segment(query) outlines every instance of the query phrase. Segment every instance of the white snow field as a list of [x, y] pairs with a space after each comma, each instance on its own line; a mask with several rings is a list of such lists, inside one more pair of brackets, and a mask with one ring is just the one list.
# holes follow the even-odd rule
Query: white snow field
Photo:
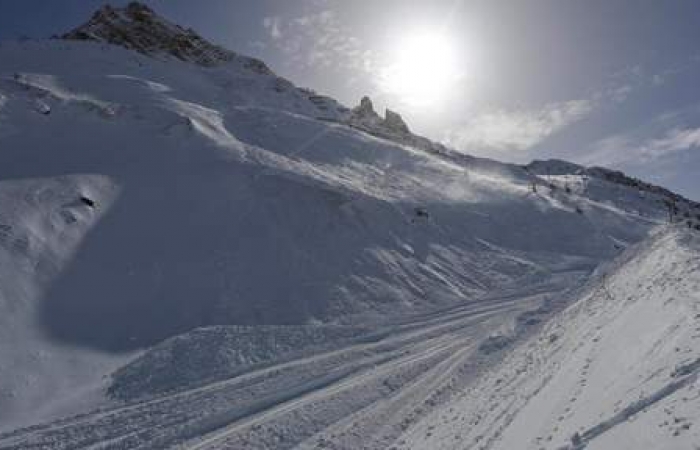
[[495, 366], [491, 372], [427, 417], [404, 438], [398, 448], [579, 449], [696, 449], [700, 444], [700, 382], [700, 345], [700, 234], [671, 230], [661, 233], [632, 249], [616, 262], [597, 272], [580, 298]]
[[[186, 449], [383, 448], [691, 448], [698, 440], [697, 346], [698, 237], [684, 223], [668, 227], [668, 203], [694, 222], [699, 204], [614, 172], [551, 161], [518, 166], [462, 155], [410, 133], [395, 112], [379, 118], [367, 100], [353, 110], [274, 75], [262, 62], [221, 50], [137, 6], [135, 11], [103, 10], [84, 31], [94, 39], [0, 42], [0, 449], [71, 449], [178, 448]], [[119, 39], [131, 36], [133, 22], [146, 18], [159, 33], [111, 46], [100, 33], [101, 16], [117, 22]], [[194, 42], [175, 53], [157, 39]]]

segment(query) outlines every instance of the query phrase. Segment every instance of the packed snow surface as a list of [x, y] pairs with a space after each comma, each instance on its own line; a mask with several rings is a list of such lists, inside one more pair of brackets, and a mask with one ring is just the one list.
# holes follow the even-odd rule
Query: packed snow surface
[[450, 449], [454, 448], [539, 449], [694, 449], [700, 441], [698, 422], [700, 418], [700, 345], [700, 235], [673, 230], [662, 233], [633, 249], [613, 264], [598, 272], [578, 300], [500, 362], [489, 374], [430, 415], [403, 440], [397, 448]]
[[[142, 54], [102, 42], [54, 40], [0, 43], [0, 431], [0, 448], [391, 448], [516, 448], [572, 445], [574, 434], [589, 448], [610, 448], [635, 435], [642, 446], [667, 440], [682, 447], [694, 439], [696, 358], [691, 345], [694, 329], [697, 238], [675, 231], [647, 237], [667, 220], [667, 201], [694, 218], [698, 204], [613, 174], [550, 161], [526, 168], [460, 155], [415, 135], [393, 111], [381, 119], [366, 100], [355, 110], [296, 86], [249, 59], [231, 53], [199, 65], [177, 53]], [[180, 35], [188, 31], [167, 23], [159, 31]], [[99, 19], [88, 31], [100, 37]]]

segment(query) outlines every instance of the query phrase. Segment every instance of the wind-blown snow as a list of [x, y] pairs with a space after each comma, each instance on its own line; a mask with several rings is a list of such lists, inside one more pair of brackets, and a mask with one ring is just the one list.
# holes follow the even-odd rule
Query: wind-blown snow
[[[97, 42], [52, 41], [0, 44], [0, 288], [0, 427], [8, 430], [100, 406], [113, 412], [88, 416], [92, 432], [79, 420], [45, 432], [47, 446], [79, 446], [68, 434], [97, 444], [105, 433], [119, 440], [143, 425], [165, 430], [175, 414], [182, 426], [171, 433], [134, 438], [141, 445], [188, 442], [265, 410], [270, 429], [235, 428], [213, 439], [247, 439], [268, 445], [271, 433], [290, 433], [288, 443], [314, 442], [325, 425], [340, 433], [358, 424], [375, 427], [370, 414], [351, 424], [340, 419], [363, 408], [402, 408], [434, 389], [489, 345], [511, 343], [497, 338], [478, 346], [489, 334], [512, 336], [514, 317], [577, 284], [602, 262], [610, 260], [666, 219], [663, 192], [646, 192], [602, 178], [565, 173], [544, 177], [520, 167], [472, 158], [457, 158], [415, 136], [373, 131], [347, 120], [348, 109], [236, 58], [213, 68], [180, 61], [160, 60]], [[357, 335], [335, 346], [308, 347], [327, 352], [315, 357], [278, 348], [266, 348], [255, 332], [247, 339], [233, 332], [220, 351], [251, 361], [242, 380], [234, 358], [219, 370], [188, 373], [160, 387], [137, 385], [131, 398], [166, 392], [169, 400], [121, 410], [105, 393], [118, 391], [120, 375], [156, 370], [165, 375], [173, 361], [161, 347], [149, 348], [169, 338], [197, 346], [202, 326], [262, 326], [272, 334], [290, 325], [309, 346], [328, 329], [348, 329]], [[314, 410], [317, 421], [296, 427], [295, 410], [284, 402]], [[376, 436], [379, 449], [408, 425], [398, 420]], [[0, 438], [0, 445], [23, 441], [28, 435], [22, 429]], [[408, 399], [377, 406], [383, 395], [396, 391]], [[248, 356], [235, 347], [241, 342], [256, 343]], [[547, 319], [552, 311], [538, 310], [533, 322]], [[454, 386], [464, 386], [474, 378], [468, 373]], [[284, 332], [270, 341], [286, 342]], [[427, 410], [411, 416], [414, 424]], [[139, 420], [122, 420], [135, 413]]]

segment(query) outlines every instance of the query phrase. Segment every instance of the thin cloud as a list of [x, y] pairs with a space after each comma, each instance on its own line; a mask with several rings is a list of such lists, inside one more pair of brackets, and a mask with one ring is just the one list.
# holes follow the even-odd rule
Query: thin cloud
[[444, 140], [448, 145], [458, 150], [469, 152], [484, 150], [505, 153], [522, 151], [533, 147], [552, 135], [589, 115], [595, 109], [593, 104], [590, 100], [581, 99], [549, 104], [538, 110], [498, 110], [481, 113], [456, 130], [449, 132]]
[[352, 32], [351, 28], [344, 25], [335, 12], [330, 10], [321, 11], [286, 20], [278, 17], [265, 19], [263, 25], [272, 39], [272, 44], [289, 57], [286, 63], [303, 68], [320, 68], [336, 70], [351, 70], [362, 73], [370, 73], [374, 66], [374, 57], [373, 52], [364, 46], [362, 41]]
[[[617, 106], [625, 102], [639, 90], [664, 84], [670, 78], [689, 68], [691, 64], [685, 63], [649, 74], [639, 65], [631, 66], [612, 75], [610, 83], [586, 98], [555, 103], [550, 103], [539, 109], [519, 110], [501, 109], [481, 112], [460, 127], [446, 132], [443, 140], [446, 144], [460, 151], [510, 159], [520, 159], [527, 150], [536, 146], [548, 138], [587, 117], [596, 111]], [[602, 160], [609, 164], [619, 163], [624, 154], [634, 154], [638, 157], [650, 159], [670, 152], [684, 150], [689, 142], [694, 144], [696, 135], [688, 130], [679, 129], [669, 133], [665, 138], [647, 142], [625, 135], [615, 136], [599, 141], [585, 159], [589, 162]], [[602, 158], [608, 154], [617, 156]], [[615, 149], [628, 149], [624, 151], [615, 151]], [[631, 152], [633, 146], [637, 151]]]
[[674, 77], [694, 68], [700, 60], [695, 57], [691, 57], [686, 59], [679, 61], [663, 69], [657, 67], [652, 70], [646, 69], [639, 65], [629, 67], [617, 72], [612, 75], [612, 86], [602, 90], [599, 95], [600, 99], [609, 98], [616, 102], [621, 102], [627, 99], [628, 95], [638, 90], [652, 87], [659, 87], [672, 81]]
[[263, 26], [267, 31], [270, 36], [273, 40], [279, 40], [283, 35], [281, 29], [281, 18], [277, 16], [272, 17], [265, 17], [263, 20]]
[[610, 164], [614, 165], [628, 163], [649, 163], [679, 152], [700, 148], [700, 127], [687, 127], [685, 128], [674, 128], [667, 131], [660, 137], [650, 137], [644, 138], [631, 133], [614, 135], [600, 140], [593, 145], [590, 153], [584, 159], [587, 164]]

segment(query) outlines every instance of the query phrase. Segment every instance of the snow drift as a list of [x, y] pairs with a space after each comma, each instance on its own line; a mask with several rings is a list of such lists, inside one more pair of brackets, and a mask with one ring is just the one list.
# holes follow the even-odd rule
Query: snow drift
[[[446, 312], [462, 311], [455, 317], [498, 311], [503, 317], [478, 332], [487, 335], [512, 319], [514, 297], [535, 308], [539, 298], [524, 287], [553, 292], [564, 290], [668, 220], [668, 205], [696, 218], [699, 205], [667, 191], [606, 172], [552, 161], [524, 167], [461, 155], [413, 133], [395, 112], [379, 118], [368, 99], [353, 110], [277, 76], [261, 62], [223, 49], [135, 4], [124, 9], [106, 8], [61, 40], [0, 43], [0, 199], [0, 427], [9, 429], [111, 403], [104, 393], [129, 385], [122, 398], [155, 395], [273, 364], [297, 355], [290, 347], [330, 351], [318, 341], [339, 339], [336, 345], [356, 343], [368, 329], [402, 332], [388, 348], [416, 340], [410, 324], [447, 321]], [[203, 336], [227, 341], [210, 355], [225, 366], [182, 372], [173, 385], [143, 382], [149, 369], [166, 375], [173, 365], [172, 343], [185, 342], [194, 349], [206, 347]], [[347, 375], [376, 363], [362, 360]], [[432, 357], [448, 355], [440, 343]], [[288, 392], [308, 392], [306, 384]], [[251, 344], [250, 354], [238, 347]]]

